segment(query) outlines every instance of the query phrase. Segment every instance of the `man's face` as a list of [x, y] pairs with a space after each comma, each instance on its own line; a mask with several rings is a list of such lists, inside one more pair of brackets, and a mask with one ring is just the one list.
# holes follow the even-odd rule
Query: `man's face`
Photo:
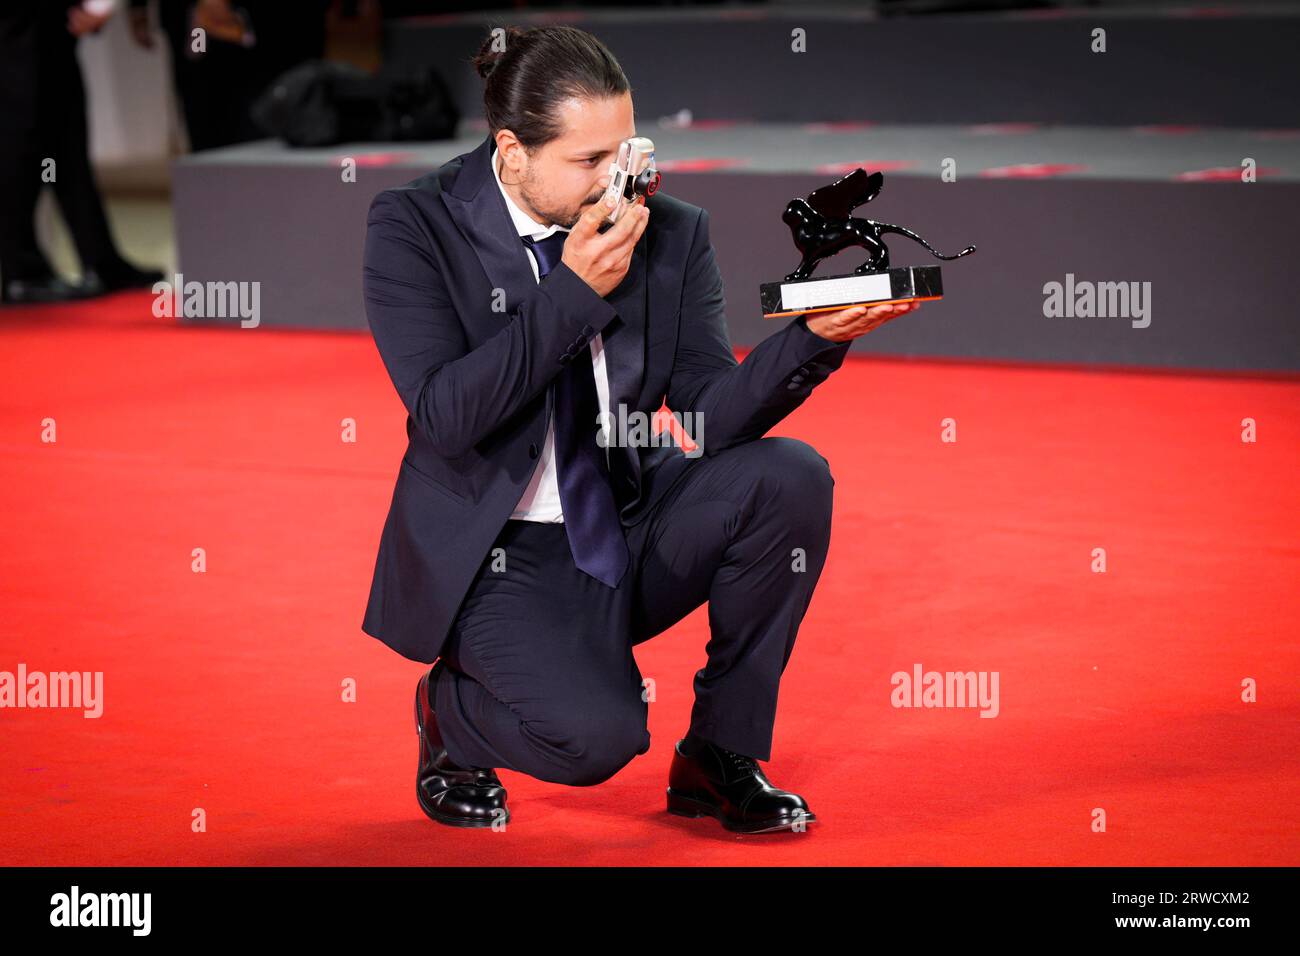
[[608, 165], [618, 158], [618, 148], [622, 140], [636, 136], [630, 92], [611, 97], [571, 99], [562, 102], [557, 109], [557, 117], [563, 124], [564, 132], [529, 156], [510, 130], [499, 130], [496, 140], [502, 166], [500, 173], [503, 185], [517, 204], [539, 222], [572, 228], [584, 212], [601, 200], [609, 182]]

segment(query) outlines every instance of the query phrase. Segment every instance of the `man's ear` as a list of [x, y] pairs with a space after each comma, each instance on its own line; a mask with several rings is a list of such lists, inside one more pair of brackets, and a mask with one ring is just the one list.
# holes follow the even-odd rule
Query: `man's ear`
[[523, 145], [510, 129], [502, 129], [497, 132], [495, 139], [497, 150], [500, 154], [504, 165], [509, 169], [521, 165], [521, 161], [526, 152]]

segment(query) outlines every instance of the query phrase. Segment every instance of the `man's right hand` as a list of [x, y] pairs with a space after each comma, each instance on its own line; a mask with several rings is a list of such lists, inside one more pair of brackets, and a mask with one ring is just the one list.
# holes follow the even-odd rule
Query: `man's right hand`
[[621, 283], [629, 268], [635, 245], [646, 227], [648, 211], [644, 204], [644, 197], [638, 196], [636, 202], [629, 205], [612, 227], [602, 234], [597, 231], [612, 208], [603, 197], [584, 213], [569, 234], [563, 247], [562, 261], [603, 298]]

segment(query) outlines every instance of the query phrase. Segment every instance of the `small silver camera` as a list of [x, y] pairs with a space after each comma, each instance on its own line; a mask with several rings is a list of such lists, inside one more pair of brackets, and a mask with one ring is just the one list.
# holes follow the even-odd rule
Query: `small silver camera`
[[648, 198], [658, 190], [662, 176], [655, 166], [655, 148], [652, 140], [646, 137], [633, 137], [620, 143], [618, 159], [610, 164], [608, 171], [610, 181], [604, 199], [614, 197], [617, 201], [613, 208], [609, 211], [600, 231], [604, 231], [615, 223], [626, 208], [640, 195]]

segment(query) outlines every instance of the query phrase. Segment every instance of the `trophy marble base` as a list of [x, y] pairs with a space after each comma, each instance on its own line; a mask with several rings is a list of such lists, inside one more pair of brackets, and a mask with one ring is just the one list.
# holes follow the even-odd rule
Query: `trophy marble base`
[[859, 304], [878, 304], [886, 302], [923, 301], [942, 298], [941, 270], [938, 265], [893, 268], [877, 273], [809, 278], [787, 282], [762, 283], [759, 289], [764, 317], [768, 318], [842, 309]]

